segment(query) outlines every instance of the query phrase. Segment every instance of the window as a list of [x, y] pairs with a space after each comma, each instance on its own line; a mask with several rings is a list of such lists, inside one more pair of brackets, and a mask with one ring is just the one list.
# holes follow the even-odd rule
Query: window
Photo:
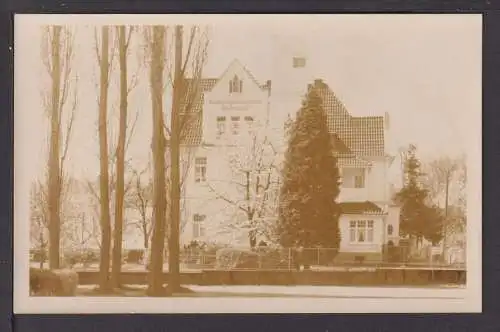
[[372, 243], [374, 239], [374, 224], [373, 220], [359, 220], [357, 221], [350, 221], [349, 228], [349, 238], [351, 243]]
[[199, 157], [195, 159], [195, 182], [199, 183], [203, 182], [207, 182], [206, 181], [207, 159], [204, 157]]
[[232, 116], [231, 119], [232, 127], [232, 131], [233, 135], [238, 135], [239, 133], [239, 127], [240, 117], [238, 116]]
[[247, 127], [249, 134], [251, 134], [253, 130], [253, 117], [249, 116], [245, 116], [245, 118], [244, 119], [247, 126]]
[[292, 64], [293, 68], [302, 68], [306, 66], [306, 59], [303, 57], [293, 57], [293, 62]]
[[388, 235], [392, 235], [394, 230], [393, 225], [388, 225], [387, 227], [387, 231]]
[[224, 136], [226, 125], [226, 117], [224, 116], [218, 116], [217, 119], [217, 136], [218, 140], [223, 134]]
[[357, 188], [364, 188], [365, 186], [365, 182], [364, 171], [363, 173], [354, 177], [354, 187]]
[[193, 216], [193, 237], [196, 238], [201, 237], [205, 235], [205, 231], [204, 222], [206, 218], [206, 216], [205, 215], [195, 214]]
[[372, 243], [374, 240], [374, 224], [373, 220], [368, 220], [367, 223], [367, 242], [368, 242]]
[[345, 167], [341, 169], [340, 175], [342, 178], [342, 188], [365, 188], [365, 169], [361, 168]]
[[356, 221], [350, 221], [350, 242], [356, 242]]
[[229, 82], [229, 93], [242, 93], [243, 87], [243, 81], [241, 80], [235, 75], [233, 79]]

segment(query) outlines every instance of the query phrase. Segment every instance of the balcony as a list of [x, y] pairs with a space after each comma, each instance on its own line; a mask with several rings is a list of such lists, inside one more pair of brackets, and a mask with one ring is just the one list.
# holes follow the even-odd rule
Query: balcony
[[365, 201], [369, 200], [367, 188], [351, 188], [341, 187], [339, 196], [337, 200], [339, 202], [348, 202], [361, 201]]

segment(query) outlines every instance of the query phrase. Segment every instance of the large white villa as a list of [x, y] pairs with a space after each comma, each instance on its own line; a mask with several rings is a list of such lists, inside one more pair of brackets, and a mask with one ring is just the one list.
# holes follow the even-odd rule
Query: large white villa
[[[275, 69], [276, 79], [260, 82], [237, 60], [233, 61], [220, 77], [203, 79], [200, 98], [184, 134], [183, 146], [184, 174], [182, 214], [182, 243], [197, 239], [228, 241], [240, 245], [248, 245], [248, 231], [252, 225], [244, 225], [247, 219], [247, 207], [263, 203], [270, 205], [263, 213], [272, 213], [272, 206], [275, 202], [279, 179], [270, 164], [279, 166], [285, 147], [284, 121], [299, 109], [302, 96], [311, 85], [319, 90], [328, 119], [328, 125], [337, 154], [342, 180], [341, 193], [339, 197], [343, 213], [340, 219], [341, 236], [340, 255], [355, 258], [360, 255], [365, 259], [380, 259], [384, 245], [399, 243], [399, 208], [391, 204], [392, 186], [389, 180], [389, 169], [395, 158], [386, 152], [388, 118], [387, 114], [380, 116], [356, 117], [351, 115], [326, 82], [311, 76], [306, 67], [306, 58], [292, 55], [287, 63], [281, 62]], [[271, 153], [263, 142], [271, 142]]]

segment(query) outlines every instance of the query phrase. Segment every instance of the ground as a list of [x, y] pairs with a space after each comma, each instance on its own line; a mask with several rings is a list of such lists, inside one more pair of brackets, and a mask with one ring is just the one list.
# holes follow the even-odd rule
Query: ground
[[[349, 298], [394, 299], [461, 299], [465, 297], [465, 287], [453, 285], [445, 286], [407, 287], [350, 287], [328, 286], [206, 286], [190, 285], [189, 288], [193, 291], [192, 293], [179, 295], [179, 297], [277, 297], [288, 298], [292, 297], [313, 298]], [[145, 292], [146, 286], [128, 286], [115, 296], [138, 297], [145, 296]], [[77, 296], [96, 296], [95, 291], [95, 286], [79, 286]]]

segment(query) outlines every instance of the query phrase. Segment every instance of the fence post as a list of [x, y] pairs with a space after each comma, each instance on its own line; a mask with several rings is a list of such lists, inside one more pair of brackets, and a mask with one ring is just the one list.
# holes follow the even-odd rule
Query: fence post
[[291, 248], [288, 248], [288, 269], [290, 272], [291, 268]]
[[320, 266], [320, 248], [317, 248], [317, 264], [315, 265]]

